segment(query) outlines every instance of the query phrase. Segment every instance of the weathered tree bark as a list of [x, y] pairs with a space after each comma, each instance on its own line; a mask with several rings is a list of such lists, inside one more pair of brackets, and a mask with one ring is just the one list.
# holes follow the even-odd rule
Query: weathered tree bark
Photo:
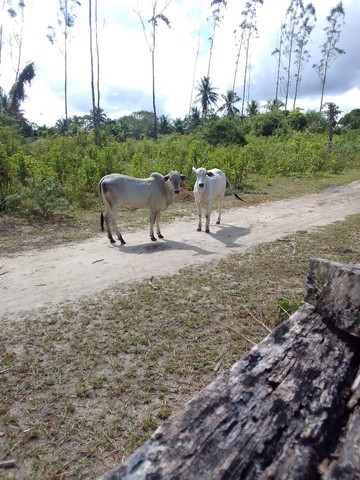
[[317, 312], [326, 320], [328, 320], [340, 329], [360, 338], [360, 264], [346, 265], [334, 262], [329, 262], [319, 259], [312, 260], [311, 267], [307, 282], [307, 292], [305, 297], [305, 301], [315, 306]]
[[121, 464], [104, 476], [102, 480], [135, 479], [234, 479], [238, 480], [269, 479], [309, 480], [322, 478], [328, 480], [356, 478], [360, 471], [360, 408], [359, 404], [360, 364], [359, 314], [360, 296], [360, 265], [348, 266], [322, 260], [312, 260], [307, 286], [306, 304], [255, 347], [248, 354], [220, 376], [186, 405], [184, 410], [165, 421], [146, 443]]

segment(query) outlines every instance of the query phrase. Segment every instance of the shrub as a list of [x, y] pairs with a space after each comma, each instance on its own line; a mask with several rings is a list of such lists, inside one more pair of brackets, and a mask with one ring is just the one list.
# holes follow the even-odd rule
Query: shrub
[[229, 115], [218, 119], [212, 119], [204, 124], [199, 130], [202, 139], [211, 145], [215, 146], [220, 145], [228, 146], [231, 145], [238, 145], [242, 146], [246, 144], [246, 140], [241, 127], [238, 122], [238, 117]]
[[254, 135], [259, 136], [269, 136], [282, 134], [287, 133], [289, 128], [287, 123], [286, 118], [282, 112], [275, 110], [259, 115], [257, 115], [251, 118], [251, 131]]
[[21, 186], [18, 192], [7, 196], [5, 200], [5, 212], [15, 214], [29, 216], [31, 215], [49, 217], [58, 210], [62, 211], [70, 209], [70, 205], [64, 197], [64, 193], [63, 188], [58, 185], [52, 178], [35, 177], [30, 179], [29, 179], [26, 186]]

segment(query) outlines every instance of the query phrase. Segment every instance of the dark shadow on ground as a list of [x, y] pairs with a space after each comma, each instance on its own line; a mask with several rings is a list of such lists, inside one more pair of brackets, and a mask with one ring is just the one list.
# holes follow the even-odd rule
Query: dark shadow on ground
[[214, 233], [210, 231], [210, 235], [216, 239], [220, 241], [228, 248], [235, 248], [240, 246], [236, 241], [238, 238], [246, 236], [250, 233], [250, 229], [246, 228], [239, 227], [232, 225], [221, 224], [223, 225], [218, 225], [215, 227], [220, 229]]
[[[127, 244], [123, 245], [117, 243], [113, 245], [109, 245], [109, 248], [117, 247], [122, 253], [133, 254], [141, 254], [154, 253], [169, 250], [186, 250], [193, 251], [199, 255], [212, 255], [215, 251], [208, 250], [189, 243], [179, 241], [175, 241], [164, 238], [154, 242], [150, 241], [145, 243], [134, 245]], [[198, 232], [198, 236], [205, 235], [210, 235], [215, 239], [223, 243], [226, 248], [238, 248], [241, 246], [236, 242], [239, 238], [249, 234], [251, 230], [231, 225], [225, 225], [216, 225], [217, 231], [208, 233], [203, 232]]]
[[154, 242], [150, 241], [151, 242], [145, 244], [131, 245], [127, 244], [123, 245], [119, 244], [113, 245], [109, 245], [110, 248], [117, 247], [122, 253], [133, 254], [143, 254], [154, 253], [169, 250], [188, 250], [193, 251], [199, 255], [212, 255], [214, 252], [207, 250], [201, 248], [194, 245], [187, 243], [165, 239], [160, 239]]

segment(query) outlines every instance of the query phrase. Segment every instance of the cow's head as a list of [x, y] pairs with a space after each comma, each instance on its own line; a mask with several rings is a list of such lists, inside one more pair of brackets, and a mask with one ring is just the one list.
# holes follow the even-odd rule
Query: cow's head
[[180, 191], [180, 182], [186, 180], [186, 176], [182, 174], [181, 174], [177, 171], [171, 171], [169, 174], [164, 176], [164, 181], [170, 181], [172, 185], [173, 189], [173, 190], [177, 195]]
[[192, 170], [196, 173], [197, 177], [198, 186], [201, 188], [203, 188], [205, 184], [206, 176], [212, 177], [213, 175], [214, 177], [214, 173], [204, 168], [199, 168], [197, 169], [193, 167]]

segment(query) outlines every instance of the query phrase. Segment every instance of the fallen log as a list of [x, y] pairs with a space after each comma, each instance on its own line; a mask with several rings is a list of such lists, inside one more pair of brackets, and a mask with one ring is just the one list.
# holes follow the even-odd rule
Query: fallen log
[[353, 479], [360, 473], [360, 414], [359, 410], [360, 332], [360, 265], [344, 265], [314, 258], [310, 263], [310, 270], [307, 281], [306, 303], [286, 321], [280, 325], [260, 343], [189, 402], [182, 411], [166, 420], [143, 446], [139, 448], [122, 463], [103, 476], [103, 480], [158, 479], [186, 480], [193, 479], [266, 480]]

